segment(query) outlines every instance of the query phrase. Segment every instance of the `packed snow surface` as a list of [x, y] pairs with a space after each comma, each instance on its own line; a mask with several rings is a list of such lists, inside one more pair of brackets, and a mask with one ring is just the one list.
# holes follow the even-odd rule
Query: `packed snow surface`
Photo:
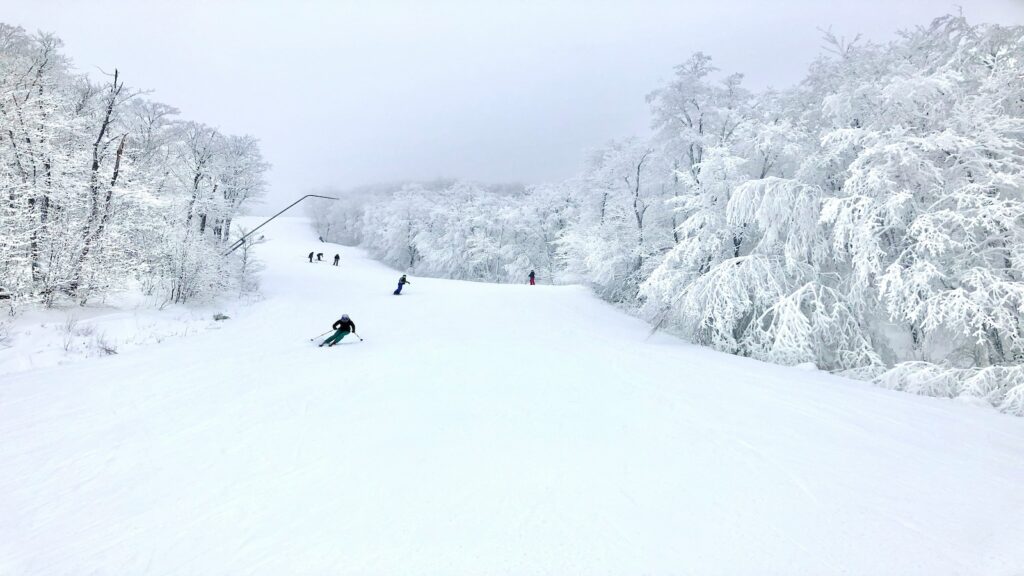
[[[268, 267], [263, 277], [266, 299], [216, 330], [69, 365], [0, 376], [0, 574], [381, 574], [611, 574], [733, 574], [1010, 575], [1024, 572], [1024, 421], [956, 401], [910, 396], [804, 369], [774, 366], [694, 347], [649, 329], [578, 287], [498, 285], [416, 278], [401, 297], [392, 295], [398, 275], [355, 250], [318, 242], [304, 220], [278, 220], [264, 229], [269, 242], [258, 249]], [[349, 336], [336, 348], [318, 348], [309, 341], [343, 313], [350, 313], [365, 341]], [[324, 251], [321, 264], [306, 261], [309, 250]]]

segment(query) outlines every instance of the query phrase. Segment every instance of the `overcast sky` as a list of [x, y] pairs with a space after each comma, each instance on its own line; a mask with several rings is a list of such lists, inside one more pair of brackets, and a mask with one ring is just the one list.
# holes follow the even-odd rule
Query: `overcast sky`
[[821, 45], [819, 28], [831, 27], [839, 35], [888, 40], [896, 29], [927, 23], [936, 16], [962, 8], [971, 21], [1024, 25], [1024, 0], [709, 0], [586, 2], [573, 1], [281, 0], [249, 1], [151, 0], [0, 0], [0, 19], [29, 29], [57, 32], [80, 70], [119, 69], [129, 85], [152, 90], [151, 98], [178, 107], [184, 116], [225, 130], [259, 137], [267, 160], [272, 163], [270, 204], [276, 206], [313, 188], [446, 176], [497, 182], [539, 182], [565, 178], [577, 172], [585, 151], [612, 138], [647, 133], [648, 117], [644, 96], [672, 74], [672, 68], [698, 49], [711, 55], [719, 69], [746, 73], [750, 88], [786, 87], [799, 80]]

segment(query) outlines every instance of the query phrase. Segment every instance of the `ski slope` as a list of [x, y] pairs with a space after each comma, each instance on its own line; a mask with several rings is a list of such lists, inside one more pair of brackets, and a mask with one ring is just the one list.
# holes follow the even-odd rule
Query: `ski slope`
[[[321, 244], [301, 218], [269, 224], [263, 247], [265, 300], [213, 331], [101, 359], [0, 377], [0, 575], [94, 574], [611, 575], [725, 574], [1020, 575], [1024, 570], [1024, 421], [964, 403], [906, 395], [823, 374], [720, 354], [659, 334], [576, 287], [498, 285], [415, 278], [400, 298], [391, 294], [399, 273], [368, 259], [358, 250]], [[347, 311], [366, 341], [348, 337], [339, 348], [316, 348], [309, 340]], [[310, 265], [304, 255], [322, 249], [326, 261]], [[340, 268], [329, 265], [335, 251], [343, 255]]]

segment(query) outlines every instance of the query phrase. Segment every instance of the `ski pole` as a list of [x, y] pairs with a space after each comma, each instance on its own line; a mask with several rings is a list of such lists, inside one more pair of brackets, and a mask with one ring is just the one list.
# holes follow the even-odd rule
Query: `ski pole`
[[310, 341], [312, 341], [325, 335], [332, 331], [333, 329], [325, 332], [312, 338], [310, 338]]
[[364, 339], [355, 332], [353, 330], [353, 334], [360, 340], [358, 341], [363, 341]]

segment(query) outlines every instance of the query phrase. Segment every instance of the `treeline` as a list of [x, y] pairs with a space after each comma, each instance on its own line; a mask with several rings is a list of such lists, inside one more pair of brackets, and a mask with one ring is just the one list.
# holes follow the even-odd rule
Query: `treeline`
[[248, 286], [247, 270], [252, 264], [239, 257], [219, 257], [235, 231], [234, 220], [248, 203], [264, 194], [266, 167], [254, 137], [226, 135], [207, 125], [178, 119], [174, 107], [145, 99], [114, 69], [99, 82], [75, 71], [61, 49], [61, 42], [51, 34], [27, 34], [22, 28], [0, 24], [0, 283], [12, 311], [29, 304], [51, 305], [61, 301], [85, 303], [126, 287], [136, 287], [167, 304]]
[[[333, 194], [342, 196], [343, 202], [316, 201], [310, 204], [309, 213], [320, 235], [332, 241], [366, 247], [373, 256], [396, 267], [420, 274], [459, 279], [510, 282], [524, 279], [531, 268], [550, 278], [558, 269], [555, 243], [566, 223], [559, 220], [562, 206], [556, 206], [548, 222], [539, 189], [527, 189], [517, 185], [484, 185], [470, 182], [438, 180], [433, 182], [370, 186]], [[565, 202], [565, 198], [554, 198], [556, 202]]]
[[550, 282], [586, 280], [605, 298], [632, 309], [656, 325], [720, 350], [782, 364], [814, 363], [817, 367], [918, 394], [977, 397], [1013, 414], [1024, 415], [1024, 81], [1024, 28], [969, 24], [961, 17], [945, 16], [888, 44], [845, 42], [827, 35], [827, 47], [798, 86], [784, 91], [750, 92], [739, 74], [723, 75], [699, 52], [676, 68], [673, 80], [649, 94], [654, 136], [611, 143], [590, 155], [582, 175], [562, 183], [504, 190], [465, 182], [408, 185], [348, 196], [345, 202], [317, 206], [317, 228], [328, 237], [364, 246], [387, 263], [423, 275], [522, 282], [530, 268]]

